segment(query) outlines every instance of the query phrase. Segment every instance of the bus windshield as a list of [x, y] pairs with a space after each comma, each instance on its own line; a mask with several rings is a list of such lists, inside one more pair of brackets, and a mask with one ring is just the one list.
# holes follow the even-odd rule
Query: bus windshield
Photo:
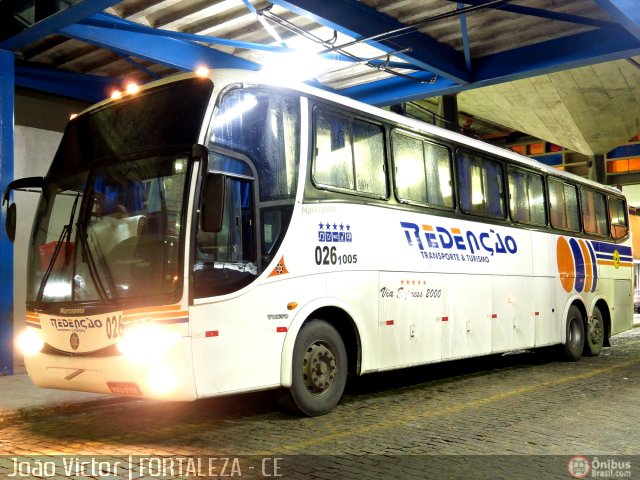
[[43, 196], [35, 222], [30, 251], [28, 271], [28, 301], [36, 303], [85, 302], [117, 302], [144, 297], [172, 296], [179, 293], [182, 275], [179, 268], [183, 210], [188, 164], [187, 156], [146, 157], [128, 162], [119, 162], [93, 169], [49, 183], [47, 196]]

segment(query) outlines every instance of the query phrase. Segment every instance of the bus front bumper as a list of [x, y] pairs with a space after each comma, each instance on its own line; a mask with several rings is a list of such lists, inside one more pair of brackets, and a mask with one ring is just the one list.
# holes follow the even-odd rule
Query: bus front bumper
[[125, 395], [167, 400], [188, 401], [197, 399], [192, 360], [191, 337], [182, 337], [171, 349], [164, 358], [145, 361], [141, 359], [137, 361], [129, 359], [122, 355], [97, 357], [87, 356], [69, 356], [38, 353], [33, 355], [25, 356], [25, 365], [32, 382], [39, 387], [110, 394]]

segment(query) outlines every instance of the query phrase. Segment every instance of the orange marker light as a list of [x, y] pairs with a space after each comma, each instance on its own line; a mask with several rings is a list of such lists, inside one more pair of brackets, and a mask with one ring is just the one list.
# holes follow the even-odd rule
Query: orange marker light
[[196, 75], [200, 77], [207, 77], [209, 73], [209, 68], [203, 65], [204, 66], [198, 66], [195, 71]]
[[140, 87], [137, 83], [133, 82], [131, 82], [126, 85], [126, 93], [129, 94], [135, 94], [139, 92], [140, 91]]

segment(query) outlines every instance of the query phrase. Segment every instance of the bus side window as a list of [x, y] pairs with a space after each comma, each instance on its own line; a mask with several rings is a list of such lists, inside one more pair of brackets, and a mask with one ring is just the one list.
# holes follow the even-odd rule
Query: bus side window
[[611, 225], [611, 231], [613, 239], [621, 239], [628, 235], [628, 224], [626, 212], [626, 205], [623, 199], [609, 196], [609, 213]]
[[353, 190], [355, 189], [353, 166], [352, 159], [351, 132], [350, 125], [346, 119], [340, 116], [319, 111], [316, 116], [315, 131], [316, 152], [313, 172], [314, 180], [321, 184], [334, 187]]
[[262, 248], [261, 269], [266, 268], [273, 258], [281, 244], [287, 231], [292, 214], [293, 206], [279, 206], [277, 207], [262, 208], [260, 213], [262, 229]]
[[519, 169], [509, 168], [508, 179], [509, 188], [510, 210], [512, 219], [516, 222], [537, 225], [546, 225], [546, 215], [543, 179], [541, 175]]
[[385, 167], [385, 160], [384, 137], [383, 132], [379, 126], [356, 120], [352, 120], [353, 150], [353, 156], [356, 186], [356, 191], [383, 197], [387, 197], [387, 185]]
[[393, 154], [393, 158], [396, 171], [395, 174], [395, 181], [396, 191], [399, 199], [422, 204], [426, 204], [428, 199], [427, 195], [426, 174], [424, 166], [424, 154], [422, 142], [420, 139], [410, 136], [401, 134], [397, 132], [393, 132], [392, 136]]
[[604, 194], [585, 188], [581, 188], [581, 195], [582, 215], [585, 233], [602, 236], [608, 236], [609, 232], [607, 219], [606, 204], [606, 200]]
[[554, 228], [572, 231], [580, 231], [580, 226], [578, 203], [578, 199], [576, 187], [551, 178], [549, 180], [549, 198], [551, 223]]
[[469, 153], [458, 151], [457, 156], [460, 194], [460, 203], [462, 212], [493, 217], [504, 218], [506, 214], [504, 199], [502, 166], [497, 162]]
[[252, 282], [257, 277], [254, 219], [253, 182], [249, 180], [227, 177], [226, 195], [224, 201], [222, 227], [219, 232], [204, 232], [199, 227], [196, 244], [196, 261], [194, 267], [194, 296], [198, 298], [226, 294], [240, 289]]
[[427, 142], [423, 143], [427, 178], [428, 204], [451, 208], [453, 207], [453, 196], [451, 174], [451, 161], [448, 148]]
[[313, 180], [317, 185], [347, 190], [360, 194], [382, 198], [386, 198], [388, 194], [385, 167], [384, 133], [379, 125], [354, 119], [343, 115], [323, 111], [319, 108], [314, 111], [314, 130], [315, 156], [313, 166]]
[[398, 198], [403, 201], [449, 208], [453, 208], [453, 197], [451, 175], [451, 162], [448, 148], [428, 142], [422, 139], [395, 130], [391, 136], [393, 161], [395, 166], [395, 185]]

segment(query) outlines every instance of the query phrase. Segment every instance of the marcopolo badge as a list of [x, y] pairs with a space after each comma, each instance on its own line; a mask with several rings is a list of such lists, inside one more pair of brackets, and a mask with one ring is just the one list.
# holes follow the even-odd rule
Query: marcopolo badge
[[77, 333], [72, 333], [70, 337], [70, 345], [73, 350], [77, 350], [79, 348], [79, 344], [80, 342], [79, 337]]

